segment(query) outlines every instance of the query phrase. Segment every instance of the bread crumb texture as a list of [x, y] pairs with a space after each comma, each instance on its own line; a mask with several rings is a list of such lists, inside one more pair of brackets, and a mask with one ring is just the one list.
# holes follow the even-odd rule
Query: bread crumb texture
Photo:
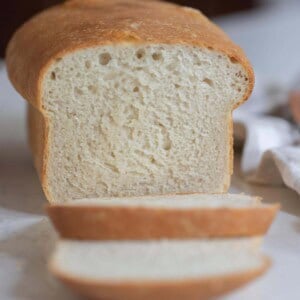
[[49, 139], [50, 143], [47, 170], [48, 187], [51, 198], [60, 202], [79, 198], [121, 196], [134, 196], [154, 194], [200, 192], [218, 193], [224, 191], [224, 186], [229, 182], [230, 170], [231, 110], [244, 96], [248, 88], [248, 75], [240, 63], [226, 55], [211, 49], [182, 45], [153, 44], [143, 45], [123, 43], [119, 44], [93, 47], [72, 52], [58, 59], [48, 68], [42, 83], [42, 102], [49, 125]]

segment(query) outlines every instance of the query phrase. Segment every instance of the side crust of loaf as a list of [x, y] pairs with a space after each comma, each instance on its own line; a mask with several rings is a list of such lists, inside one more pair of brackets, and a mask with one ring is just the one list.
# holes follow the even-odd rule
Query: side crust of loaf
[[273, 205], [262, 205], [261, 207], [243, 208], [213, 208], [173, 209], [138, 207], [125, 207], [111, 206], [103, 207], [88, 205], [73, 206], [69, 205], [48, 205], [47, 212], [55, 228], [62, 238], [85, 240], [135, 240], [160, 239], [165, 238], [174, 239], [178, 238], [183, 239], [210, 237], [252, 236], [265, 234], [270, 226], [280, 205], [275, 204]]
[[47, 137], [48, 133], [48, 124], [45, 120], [41, 112], [31, 105], [28, 105], [27, 110], [27, 116], [28, 138], [30, 147], [33, 155], [34, 163], [36, 169], [39, 176], [43, 175], [43, 170], [45, 170], [45, 166], [47, 159], [47, 152], [45, 151], [48, 147], [47, 143], [49, 141]]
[[66, 273], [57, 266], [50, 262], [49, 268], [54, 275], [65, 284], [82, 295], [92, 299], [137, 300], [162, 300], [166, 299], [179, 300], [186, 299], [193, 300], [206, 299], [224, 294], [242, 286], [258, 277], [267, 271], [271, 264], [270, 258], [264, 257], [264, 261], [260, 268], [250, 270], [246, 272], [241, 272], [223, 276], [217, 276], [198, 279], [196, 278], [172, 281], [158, 281], [154, 282], [144, 281], [137, 281], [119, 282], [84, 280], [84, 279], [72, 276], [72, 274]]
[[[110, 1], [92, 0], [81, 1], [73, 0], [61, 5], [56, 6], [41, 13], [24, 24], [15, 34], [9, 44], [7, 51], [6, 60], [9, 78], [19, 93], [40, 112], [29, 113], [29, 117], [34, 119], [29, 121], [30, 141], [34, 156], [35, 163], [45, 193], [50, 203], [55, 201], [48, 190], [47, 173], [47, 167], [49, 152], [49, 122], [47, 118], [42, 99], [42, 87], [45, 74], [51, 65], [65, 55], [82, 49], [104, 45], [125, 43], [135, 45], [158, 44], [180, 44], [206, 48], [226, 54], [233, 61], [242, 65], [248, 75], [248, 88], [241, 100], [235, 105], [237, 106], [244, 102], [250, 95], [254, 84], [254, 74], [249, 62], [241, 49], [230, 40], [225, 33], [212, 23], [198, 11], [158, 1], [114, 0]], [[230, 174], [233, 168], [233, 154], [231, 149], [229, 164]], [[224, 192], [228, 189], [230, 182], [224, 182]], [[228, 133], [232, 146], [232, 128]], [[39, 118], [33, 118], [36, 114], [40, 114]]]

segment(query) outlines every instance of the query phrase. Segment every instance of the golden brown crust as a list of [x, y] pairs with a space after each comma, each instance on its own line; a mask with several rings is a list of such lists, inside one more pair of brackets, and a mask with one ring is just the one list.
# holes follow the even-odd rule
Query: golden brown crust
[[43, 189], [48, 198], [49, 194], [47, 190], [45, 176], [45, 168], [46, 168], [45, 164], [47, 160], [47, 151], [46, 153], [48, 138], [47, 139], [48, 132], [48, 128], [46, 120], [40, 111], [32, 106], [33, 105], [28, 105], [27, 112], [28, 137], [30, 147], [33, 155], [35, 168], [37, 169], [40, 180], [43, 185]]
[[183, 44], [212, 49], [226, 54], [234, 60], [242, 64], [248, 75], [249, 87], [241, 102], [247, 99], [252, 90], [254, 78], [252, 69], [242, 50], [230, 40], [225, 33], [200, 13], [194, 10], [167, 3], [157, 1], [119, 0], [106, 1], [102, 0], [73, 0], [44, 11], [27, 22], [15, 33], [8, 46], [6, 60], [9, 76], [12, 82], [21, 95], [33, 105], [42, 110], [41, 87], [43, 76], [52, 61], [68, 53], [84, 48], [117, 43], [150, 44]]
[[139, 240], [168, 238], [173, 239], [186, 239], [204, 237], [220, 237], [249, 236], [262, 235], [266, 233], [274, 218], [280, 205], [263, 205], [259, 207], [245, 208], [214, 208], [172, 209], [158, 208], [114, 206], [80, 205], [75, 206], [74, 205], [48, 205], [47, 210], [48, 214], [54, 226], [62, 238], [86, 240]]
[[45, 124], [43, 116], [39, 111], [32, 106], [28, 104], [27, 111], [28, 133], [29, 144], [34, 157], [34, 162], [35, 166], [38, 171], [40, 175], [43, 168], [43, 159], [42, 161], [43, 154], [45, 147], [44, 143], [45, 139]]
[[[39, 119], [38, 124], [43, 123], [42, 139], [32, 139], [32, 149], [44, 147], [43, 151], [35, 151], [34, 154], [42, 184], [49, 201], [54, 201], [47, 190], [48, 186], [46, 172], [49, 140], [48, 130], [49, 126], [43, 106], [42, 99], [42, 82], [45, 74], [50, 65], [57, 59], [71, 52], [85, 48], [111, 44], [129, 43], [134, 44], [181, 44], [207, 48], [224, 53], [232, 59], [243, 66], [248, 76], [248, 88], [243, 97], [236, 106], [245, 101], [251, 93], [254, 83], [253, 71], [242, 50], [230, 40], [226, 34], [199, 12], [195, 10], [178, 6], [173, 4], [156, 1], [122, 0], [71, 0], [49, 9], [39, 14], [24, 24], [14, 35], [7, 48], [6, 62], [9, 77], [18, 92], [43, 114], [44, 120]], [[229, 188], [229, 178], [224, 187], [224, 192]], [[32, 136], [38, 125], [32, 125]], [[232, 171], [232, 159], [229, 164]], [[229, 135], [232, 139], [232, 131]], [[229, 156], [232, 158], [232, 151]]]
[[261, 275], [268, 269], [271, 264], [270, 260], [264, 256], [264, 262], [259, 268], [243, 272], [220, 276], [210, 277], [198, 279], [197, 278], [174, 281], [167, 281], [145, 282], [141, 281], [135, 282], [121, 282], [117, 283], [101, 281], [86, 280], [78, 278], [64, 272], [57, 266], [50, 264], [50, 269], [54, 275], [67, 285], [79, 293], [91, 299], [138, 300], [165, 300], [169, 299], [176, 300], [199, 300], [208, 299], [213, 297], [222, 295], [238, 288]]

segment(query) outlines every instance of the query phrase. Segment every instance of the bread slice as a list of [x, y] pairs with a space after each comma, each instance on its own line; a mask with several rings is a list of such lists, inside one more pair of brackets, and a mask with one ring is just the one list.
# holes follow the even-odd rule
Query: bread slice
[[98, 242], [60, 241], [50, 263], [50, 269], [56, 277], [75, 290], [91, 299], [130, 300], [194, 300], [205, 299], [225, 293], [240, 286], [262, 274], [268, 267], [270, 263], [269, 259], [259, 253], [259, 240], [255, 238], [238, 239], [189, 241], [121, 242]]
[[8, 47], [6, 58], [9, 77], [16, 88], [31, 105], [29, 109], [29, 134], [31, 146], [46, 196], [51, 202], [60, 203], [74, 199], [100, 197], [119, 197], [198, 192], [220, 193], [228, 191], [232, 169], [232, 110], [248, 98], [252, 90], [254, 79], [252, 69], [242, 50], [231, 41], [226, 34], [196, 10], [158, 1], [118, 0], [71, 0], [42, 12], [27, 22], [16, 32]]
[[278, 205], [268, 205], [262, 204], [259, 198], [244, 195], [216, 194], [209, 195], [201, 194], [192, 194], [188, 195], [148, 196], [141, 197], [123, 198], [83, 199], [55, 205], [49, 205], [47, 211], [56, 229], [63, 238], [73, 239], [102, 240], [144, 239], [177, 238], [185, 239], [199, 237], [218, 237], [262, 235], [267, 231], [278, 209]]

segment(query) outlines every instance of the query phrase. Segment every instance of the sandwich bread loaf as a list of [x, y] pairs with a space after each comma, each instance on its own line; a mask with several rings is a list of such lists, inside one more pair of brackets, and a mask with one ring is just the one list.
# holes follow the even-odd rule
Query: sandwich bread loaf
[[252, 69], [242, 50], [231, 41], [225, 33], [196, 10], [158, 1], [116, 0], [71, 0], [40, 13], [22, 26], [14, 35], [8, 46], [6, 60], [9, 77], [17, 90], [29, 103], [29, 137], [36, 167], [39, 173], [43, 188], [50, 202], [59, 203], [85, 198], [106, 197], [119, 197], [200, 192], [221, 193], [228, 191], [232, 169], [232, 110], [246, 100], [251, 92], [254, 80]]

